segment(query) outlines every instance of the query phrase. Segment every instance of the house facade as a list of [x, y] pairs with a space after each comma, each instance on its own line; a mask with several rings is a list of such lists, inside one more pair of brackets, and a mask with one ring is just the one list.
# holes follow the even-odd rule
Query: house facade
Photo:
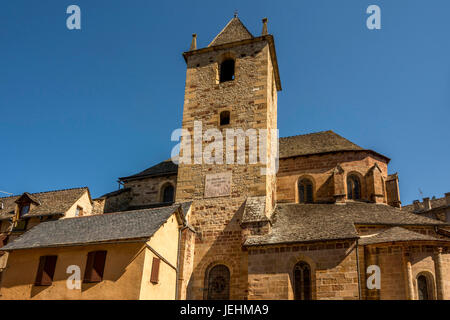
[[1, 291], [1, 298], [6, 300], [25, 299], [43, 300], [47, 299], [72, 300], [118, 299], [127, 300], [152, 299], [176, 299], [178, 249], [179, 245], [179, 230], [183, 223], [183, 210], [181, 206], [175, 205], [162, 208], [130, 211], [120, 213], [104, 214], [50, 221], [37, 225], [16, 240], [3, 247], [9, 254], [7, 265], [3, 272]]

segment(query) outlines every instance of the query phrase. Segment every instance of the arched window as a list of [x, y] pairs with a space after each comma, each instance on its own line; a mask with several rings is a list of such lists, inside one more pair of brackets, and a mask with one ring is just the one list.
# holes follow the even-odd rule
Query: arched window
[[232, 59], [225, 59], [220, 65], [220, 82], [232, 81], [235, 77], [235, 61]]
[[311, 300], [312, 298], [311, 288], [312, 288], [311, 281], [312, 283], [311, 276], [311, 269], [309, 265], [305, 262], [300, 261], [296, 264], [294, 268], [294, 300]]
[[229, 125], [230, 123], [230, 111], [222, 111], [220, 114], [220, 126]]
[[347, 178], [347, 198], [350, 199], [355, 200], [359, 200], [361, 197], [361, 189], [360, 182], [359, 178], [354, 175], [349, 175]]
[[167, 203], [174, 202], [174, 188], [172, 184], [166, 184], [162, 189], [162, 202]]
[[433, 296], [432, 292], [433, 288], [432, 280], [432, 276], [428, 276], [424, 274], [419, 274], [417, 277], [417, 281], [418, 299], [421, 300], [433, 300]]
[[205, 282], [207, 286], [206, 291], [206, 300], [229, 300], [230, 292], [230, 273], [228, 268], [224, 265], [216, 265], [209, 270], [206, 275]]
[[298, 182], [299, 199], [299, 203], [312, 203], [313, 201], [313, 186], [312, 182], [308, 179], [303, 179]]

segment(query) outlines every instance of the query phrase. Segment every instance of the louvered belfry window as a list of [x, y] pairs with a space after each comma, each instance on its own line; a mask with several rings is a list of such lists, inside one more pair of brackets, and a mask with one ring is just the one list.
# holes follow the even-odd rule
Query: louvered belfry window
[[49, 286], [52, 284], [53, 278], [55, 271], [57, 256], [41, 256], [39, 262], [38, 270], [36, 276], [35, 285], [38, 286]]
[[89, 283], [102, 281], [104, 272], [106, 257], [106, 251], [94, 251], [88, 253], [87, 261], [86, 266], [84, 277], [84, 282]]

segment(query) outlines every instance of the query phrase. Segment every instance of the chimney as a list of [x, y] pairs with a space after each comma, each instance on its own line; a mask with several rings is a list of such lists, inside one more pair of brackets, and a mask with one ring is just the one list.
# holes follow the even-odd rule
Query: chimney
[[266, 35], [268, 34], [268, 30], [267, 25], [268, 20], [267, 18], [263, 18], [262, 20], [263, 24], [262, 35]]
[[424, 209], [424, 210], [429, 211], [427, 210], [431, 210], [431, 205], [430, 198], [428, 197], [424, 198], [423, 197]]
[[446, 192], [448, 193], [445, 193], [446, 205], [449, 206], [450, 206], [450, 192]]
[[192, 34], [192, 40], [190, 48], [189, 52], [190, 51], [192, 51], [197, 49], [197, 36], [194, 32], [194, 34]]
[[416, 212], [420, 210], [420, 201], [418, 200], [414, 200], [413, 203], [414, 207], [414, 211]]

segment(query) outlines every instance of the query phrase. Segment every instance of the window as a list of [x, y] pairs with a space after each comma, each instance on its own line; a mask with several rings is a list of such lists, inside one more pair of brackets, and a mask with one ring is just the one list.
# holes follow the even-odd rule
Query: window
[[359, 200], [361, 197], [361, 190], [359, 178], [354, 175], [350, 175], [347, 179], [347, 198], [350, 199], [355, 200]]
[[155, 257], [154, 256], [152, 264], [151, 277], [150, 282], [157, 284], [159, 280], [160, 259]]
[[56, 265], [57, 256], [41, 256], [39, 262], [38, 270], [37, 273], [35, 283], [36, 286], [50, 286], [52, 283]]
[[220, 126], [230, 125], [230, 111], [222, 111], [220, 114]]
[[433, 279], [431, 275], [427, 275], [422, 273], [418, 275], [417, 280], [418, 300], [433, 300], [433, 293], [432, 295], [433, 287]]
[[216, 265], [209, 270], [206, 275], [205, 284], [206, 282], [207, 287], [205, 291], [207, 300], [229, 300], [230, 290], [230, 273], [228, 268], [224, 265]]
[[303, 179], [299, 181], [298, 189], [299, 193], [299, 203], [312, 203], [313, 201], [313, 186], [312, 182], [308, 179]]
[[311, 270], [309, 265], [305, 262], [298, 262], [294, 268], [294, 300], [311, 300]]
[[175, 202], [174, 201], [174, 188], [172, 184], [168, 184], [164, 186], [162, 190], [162, 202], [167, 203]]
[[29, 212], [30, 209], [30, 205], [28, 204], [24, 205], [23, 204], [20, 208], [19, 217], [21, 217]]
[[104, 272], [106, 257], [106, 251], [94, 251], [88, 253], [87, 261], [86, 266], [84, 277], [84, 282], [87, 283], [99, 282], [102, 281]]
[[79, 206], [77, 206], [75, 214], [76, 217], [81, 216], [83, 216], [83, 208]]
[[232, 59], [227, 59], [220, 64], [220, 82], [222, 82], [231, 81], [235, 79], [235, 61]]

